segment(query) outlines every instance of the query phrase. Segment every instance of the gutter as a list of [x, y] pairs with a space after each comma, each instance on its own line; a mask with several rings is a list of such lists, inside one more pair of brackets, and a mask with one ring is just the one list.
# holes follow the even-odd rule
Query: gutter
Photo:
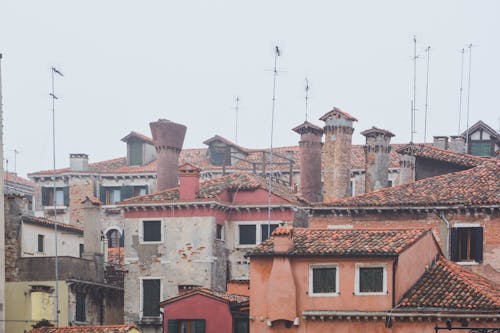
[[302, 312], [302, 317], [311, 316], [324, 317], [328, 316], [337, 317], [367, 317], [371, 318], [376, 317], [408, 318], [412, 317], [431, 318], [459, 318], [482, 319], [500, 319], [500, 314], [496, 312], [488, 313], [484, 313], [473, 314], [469, 311], [459, 312], [452, 310], [447, 311], [445, 310], [438, 310], [434, 312], [430, 311], [420, 313], [418, 307], [404, 312], [378, 311], [347, 311], [313, 310], [306, 310]]

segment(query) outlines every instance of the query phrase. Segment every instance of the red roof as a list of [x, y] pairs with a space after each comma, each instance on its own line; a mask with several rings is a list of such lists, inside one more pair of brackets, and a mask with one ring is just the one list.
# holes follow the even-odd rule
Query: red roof
[[164, 305], [172, 303], [180, 300], [186, 298], [196, 295], [202, 295], [215, 298], [224, 302], [229, 303], [234, 303], [240, 305], [248, 304], [249, 300], [249, 297], [244, 295], [231, 294], [212, 290], [203, 288], [197, 288], [185, 293], [168, 299], [161, 302], [160, 305]]
[[153, 144], [153, 140], [149, 137], [140, 133], [133, 131], [130, 132], [130, 133], [120, 140], [126, 142], [130, 139], [132, 138], [136, 138], [140, 140], [148, 143]]
[[44, 327], [33, 329], [28, 333], [127, 333], [133, 329], [141, 331], [136, 325], [130, 324], [125, 325], [112, 325], [90, 326], [81, 326], [59, 327]]
[[11, 172], [5, 172], [4, 175], [4, 180], [5, 182], [9, 182], [26, 185], [26, 186], [35, 187], [36, 185], [35, 183], [29, 180], [19, 176], [16, 175], [18, 174]]
[[[292, 249], [287, 252], [288, 255], [301, 256], [363, 256], [367, 257], [384, 256], [393, 256], [400, 253], [413, 244], [427, 233], [432, 231], [424, 229], [398, 229], [386, 230], [364, 229], [321, 229], [295, 228], [291, 230], [293, 245]], [[274, 247], [273, 242], [274, 238], [282, 234], [280, 227], [276, 233], [273, 232], [273, 236], [250, 251], [247, 256], [268, 256], [274, 254]]]
[[491, 160], [476, 167], [466, 170], [428, 178], [411, 183], [383, 189], [329, 203], [325, 203], [317, 205], [324, 207], [364, 208], [375, 207], [411, 207], [446, 206], [458, 206], [462, 207], [500, 205], [500, 160]]
[[333, 107], [333, 109], [325, 114], [321, 117], [318, 119], [325, 121], [329, 118], [333, 116], [342, 116], [349, 120], [353, 121], [357, 121], [357, 119], [348, 113], [343, 111], [339, 108], [337, 107]]
[[448, 150], [444, 150], [433, 146], [420, 144], [408, 144], [396, 151], [400, 154], [411, 155], [419, 157], [431, 159], [450, 163], [458, 165], [465, 167], [474, 167], [492, 159], [467, 154], [463, 154]]
[[[46, 227], [54, 228], [54, 221], [48, 219], [43, 217], [38, 217], [25, 215], [23, 216], [22, 217], [22, 222], [25, 223], [34, 224]], [[78, 227], [74, 225], [70, 225], [58, 222], [57, 223], [57, 229], [72, 232], [80, 234], [83, 234], [83, 228]]]
[[372, 128], [362, 131], [360, 134], [364, 135], [365, 137], [374, 136], [380, 134], [391, 137], [392, 137], [396, 136], [391, 132], [387, 130], [381, 129], [373, 126]]
[[292, 130], [300, 134], [311, 132], [312, 132], [319, 135], [323, 134], [323, 130], [322, 128], [311, 123], [307, 121], [305, 121], [305, 122], [298, 126], [297, 126], [294, 128]]
[[[255, 190], [259, 188], [267, 190], [267, 179], [260, 176], [247, 173], [232, 173], [222, 177], [209, 180], [200, 183], [200, 187], [195, 200], [202, 201], [211, 200], [209, 201], [217, 200], [220, 194], [227, 190], [231, 190], [235, 191], [242, 190]], [[133, 197], [125, 200], [120, 203], [124, 205], [135, 204], [166, 203], [179, 200], [179, 191], [177, 187], [169, 189], [143, 196]], [[286, 186], [273, 181], [272, 189], [272, 193], [285, 200], [291, 202], [295, 203], [299, 200], [294, 193]]]
[[397, 307], [404, 310], [419, 308], [431, 308], [437, 310], [457, 310], [491, 312], [500, 313], [500, 291], [499, 286], [481, 276], [471, 272], [441, 257], [436, 262], [417, 282], [406, 294], [402, 299]]

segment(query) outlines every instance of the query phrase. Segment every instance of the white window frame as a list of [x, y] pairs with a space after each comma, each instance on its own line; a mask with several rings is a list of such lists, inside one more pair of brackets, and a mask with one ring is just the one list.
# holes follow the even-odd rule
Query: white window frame
[[[320, 263], [316, 264], [313, 264], [309, 265], [309, 290], [308, 295], [311, 297], [332, 297], [339, 296], [340, 292], [339, 293], [340, 288], [339, 281], [339, 265], [335, 263]], [[314, 293], [313, 290], [313, 270], [316, 268], [335, 268], [336, 270], [335, 284], [336, 290], [334, 293]]]
[[[252, 248], [258, 245], [262, 242], [262, 225], [267, 225], [268, 221], [240, 221], [242, 222], [237, 222], [233, 225], [235, 225], [235, 239], [236, 247], [239, 248]], [[254, 244], [240, 244], [240, 239], [239, 226], [242, 225], [256, 225], [256, 243]], [[283, 221], [275, 220], [270, 222], [271, 225], [276, 225], [281, 226], [283, 223]]]
[[[354, 294], [359, 296], [370, 295], [386, 295], [388, 291], [387, 286], [387, 263], [355, 263], [355, 273], [354, 290], [355, 290]], [[360, 292], [360, 268], [383, 268], [383, 290], [380, 292]]]
[[[140, 244], [159, 244], [163, 243], [164, 239], [164, 223], [163, 219], [141, 219], [140, 221], [139, 219], [139, 224]], [[161, 237], [160, 241], [144, 241], [144, 222], [156, 222], [159, 221], [160, 223]]]
[[[140, 288], [140, 296], [139, 309], [140, 319], [144, 319], [143, 310], [143, 294], [144, 296], [143, 287], [143, 280], [159, 280], [160, 282], [160, 301], [161, 303], [163, 292], [163, 287], [162, 278], [160, 277], [154, 276], [156, 277], [150, 276], [146, 276], [148, 277], [141, 277], [139, 278]], [[145, 316], [148, 318], [157, 318], [150, 316]], [[159, 316], [157, 316], [159, 319], [161, 316], [161, 312]]]

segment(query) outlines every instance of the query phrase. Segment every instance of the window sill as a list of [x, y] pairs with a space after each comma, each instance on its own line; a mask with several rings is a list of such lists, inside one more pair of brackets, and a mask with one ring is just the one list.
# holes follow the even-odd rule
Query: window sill
[[58, 205], [56, 206], [43, 206], [43, 208], [45, 212], [50, 214], [51, 213], [58, 212], [56, 213], [64, 212], [62, 213], [66, 212], [67, 208], [67, 206]]
[[236, 248], [239, 249], [244, 249], [253, 248], [259, 244], [236, 244]]
[[138, 322], [137, 323], [141, 325], [160, 325], [162, 324], [162, 320], [161, 316], [142, 316]]
[[479, 262], [473, 261], [459, 261], [454, 263], [458, 264], [456, 265], [465, 266], [475, 266], [480, 264]]
[[140, 243], [138, 244], [145, 245], [156, 245], [161, 244], [164, 242], [162, 241], [140, 241]]
[[353, 294], [356, 296], [384, 296], [388, 294], [387, 290], [382, 292], [354, 292]]
[[309, 293], [309, 296], [312, 297], [336, 297], [340, 295], [340, 292], [335, 292], [337, 293]]

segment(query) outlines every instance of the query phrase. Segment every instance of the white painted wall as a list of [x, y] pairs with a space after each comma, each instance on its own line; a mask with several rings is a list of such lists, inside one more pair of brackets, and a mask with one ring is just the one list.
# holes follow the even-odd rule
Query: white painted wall
[[[21, 229], [22, 246], [21, 251], [21, 257], [46, 256], [55, 256], [55, 237], [54, 228], [25, 223], [23, 223]], [[78, 234], [62, 230], [58, 230], [57, 239], [58, 237], [58, 256], [66, 256], [79, 257], [79, 245], [84, 243], [83, 234]], [[44, 252], [38, 252], [38, 235], [44, 235]]]

